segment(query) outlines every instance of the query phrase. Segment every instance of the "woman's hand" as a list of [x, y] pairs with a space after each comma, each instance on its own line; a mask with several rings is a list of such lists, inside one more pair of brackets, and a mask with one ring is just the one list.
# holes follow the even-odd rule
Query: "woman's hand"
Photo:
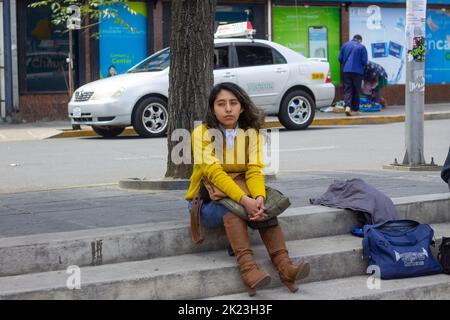
[[258, 196], [256, 199], [259, 209], [265, 211], [266, 207], [265, 209], [264, 202], [264, 198], [262, 196]]
[[259, 213], [249, 219], [252, 220], [258, 221], [268, 217], [267, 214], [265, 212], [266, 209], [264, 203], [264, 199], [262, 196], [258, 196], [256, 199], [257, 205], [259, 209]]
[[259, 199], [263, 197], [258, 197], [257, 200], [251, 198], [245, 195], [241, 198], [240, 203], [240, 204], [244, 206], [248, 214], [249, 220], [254, 221], [258, 221], [263, 219], [267, 216], [264, 212], [265, 209], [264, 204], [264, 199]]
[[243, 195], [240, 201], [241, 206], [242, 205], [243, 205], [247, 212], [249, 216], [253, 216], [257, 214], [260, 210], [256, 201], [256, 200], [253, 199], [246, 195]]

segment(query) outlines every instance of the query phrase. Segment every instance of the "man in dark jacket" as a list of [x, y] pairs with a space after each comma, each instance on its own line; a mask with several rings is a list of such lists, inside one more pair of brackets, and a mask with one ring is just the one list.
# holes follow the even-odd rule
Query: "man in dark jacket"
[[444, 181], [448, 183], [449, 188], [450, 190], [450, 148], [449, 146], [449, 151], [446, 159], [441, 172], [441, 177]]
[[344, 44], [340, 52], [338, 59], [342, 66], [343, 76], [344, 96], [345, 106], [345, 112], [347, 116], [355, 115], [359, 115], [359, 95], [361, 88], [364, 70], [368, 60], [367, 51], [365, 47], [362, 43], [362, 37], [358, 34], [354, 36], [352, 40]]

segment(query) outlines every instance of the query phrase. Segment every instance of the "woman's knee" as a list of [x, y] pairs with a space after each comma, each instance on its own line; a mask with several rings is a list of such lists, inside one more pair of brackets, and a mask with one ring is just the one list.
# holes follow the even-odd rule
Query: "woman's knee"
[[229, 210], [222, 206], [222, 205], [211, 202], [207, 204], [203, 204], [201, 212], [202, 216], [202, 223], [203, 223], [205, 227], [213, 228], [216, 227], [223, 226], [224, 220], [223, 222], [223, 218], [228, 212], [229, 214]]

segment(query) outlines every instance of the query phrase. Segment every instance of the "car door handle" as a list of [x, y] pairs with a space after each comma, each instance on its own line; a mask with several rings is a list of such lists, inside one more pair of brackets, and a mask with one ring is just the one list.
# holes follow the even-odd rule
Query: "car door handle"
[[276, 68], [276, 73], [283, 73], [287, 72], [287, 70], [282, 68], [278, 68], [277, 70]]
[[235, 75], [229, 72], [227, 72], [226, 74], [225, 72], [224, 78], [235, 78]]

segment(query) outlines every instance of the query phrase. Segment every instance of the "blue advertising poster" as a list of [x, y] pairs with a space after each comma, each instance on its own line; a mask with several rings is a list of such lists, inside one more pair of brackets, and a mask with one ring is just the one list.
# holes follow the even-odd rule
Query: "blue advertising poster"
[[405, 84], [405, 56], [404, 52], [405, 40], [405, 30], [406, 8], [382, 8], [378, 6], [371, 5], [366, 7], [350, 7], [350, 37], [356, 34], [360, 34], [368, 52], [368, 59], [381, 65], [386, 71], [388, 75], [388, 84]]
[[382, 43], [372, 43], [371, 45], [372, 53], [372, 57], [374, 58], [378, 58], [387, 57], [388, 53], [387, 48], [387, 46], [385, 42], [380, 42]]
[[401, 44], [391, 41], [389, 41], [389, 55], [390, 55], [399, 59], [403, 58], [402, 57], [403, 50], [403, 46]]
[[425, 77], [426, 83], [450, 83], [450, 12], [438, 10], [431, 9], [427, 10], [426, 25], [426, 49], [427, 49], [425, 61]]
[[128, 6], [138, 14], [134, 15], [118, 3], [117, 7], [120, 17], [134, 29], [134, 32], [121, 25], [118, 23], [114, 23], [115, 19], [111, 18], [102, 20], [99, 27], [100, 37], [99, 43], [100, 57], [100, 77], [103, 78], [126, 72], [129, 69], [140, 61], [147, 57], [147, 8], [145, 2], [131, 2]]

